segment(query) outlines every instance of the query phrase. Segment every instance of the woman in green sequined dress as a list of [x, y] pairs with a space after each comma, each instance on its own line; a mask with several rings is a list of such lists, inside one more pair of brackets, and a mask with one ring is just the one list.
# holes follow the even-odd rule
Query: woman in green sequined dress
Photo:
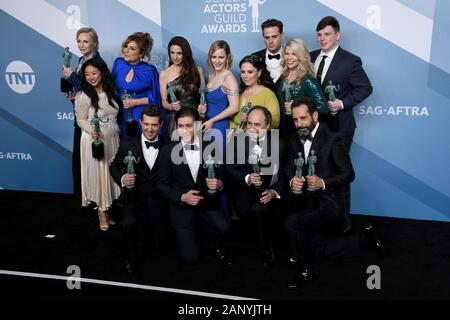
[[285, 137], [295, 130], [290, 113], [292, 102], [295, 99], [303, 96], [307, 96], [314, 100], [317, 106], [320, 115], [327, 115], [329, 112], [327, 101], [320, 85], [316, 79], [313, 67], [308, 50], [305, 43], [299, 38], [293, 38], [286, 43], [284, 50], [283, 72], [282, 77], [282, 84], [279, 89], [277, 94], [281, 110], [281, 114], [280, 133], [281, 137]]

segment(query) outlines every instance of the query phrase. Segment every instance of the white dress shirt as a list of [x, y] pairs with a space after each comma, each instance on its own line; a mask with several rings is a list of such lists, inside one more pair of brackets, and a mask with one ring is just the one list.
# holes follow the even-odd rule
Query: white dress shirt
[[336, 48], [335, 48], [326, 54], [321, 50], [320, 54], [319, 54], [314, 63], [314, 70], [317, 75], [317, 73], [318, 69], [323, 56], [326, 55], [327, 57], [325, 60], [324, 67], [322, 73], [321, 80], [321, 84], [322, 84], [324, 79], [325, 79], [327, 72], [333, 59], [336, 52], [339, 47], [340, 46], [336, 46]]
[[272, 56], [272, 53], [268, 52], [270, 51], [266, 49], [266, 54], [265, 58], [266, 64], [266, 68], [269, 72], [271, 77], [272, 78], [274, 83], [277, 82], [283, 71], [282, 65], [283, 59], [283, 48], [281, 47], [279, 51], [274, 54], [280, 54], [280, 59], [269, 59], [268, 55], [271, 54]]
[[[259, 144], [255, 144], [250, 152], [250, 154], [255, 154], [260, 158], [261, 158], [262, 152], [262, 148]], [[271, 183], [270, 181], [270, 185], [271, 185], [275, 184], [278, 180], [278, 176], [277, 175], [278, 171], [278, 167], [275, 163]], [[244, 178], [246, 184], [249, 185], [249, 180], [250, 174], [247, 174]], [[273, 191], [275, 195], [275, 198], [279, 199], [281, 198], [279, 194], [274, 190], [272, 189], [268, 189]], [[263, 143], [265, 138], [265, 136], [259, 138], [259, 143]]]
[[193, 179], [195, 183], [197, 180], [198, 173], [201, 162], [201, 151], [198, 140], [196, 139], [193, 144], [194, 144], [200, 149], [198, 150], [185, 150], [184, 147], [186, 144], [190, 144], [183, 141], [182, 140], [183, 151]]
[[[142, 132], [141, 137], [141, 147], [143, 152], [144, 158], [147, 164], [150, 169], [150, 171], [153, 167], [159, 152], [159, 149], [156, 149], [152, 147], [147, 148], [145, 141], [154, 142], [158, 141], [158, 137], [153, 141], [148, 140], [144, 135]], [[121, 178], [121, 184], [123, 188], [125, 185], [124, 180], [123, 180], [125, 175], [124, 174]]]
[[[307, 139], [304, 145], [304, 150], [305, 164], [308, 158], [312, 143], [312, 141], [308, 140]], [[314, 139], [314, 137], [316, 133], [320, 123], [317, 123], [312, 132], [311, 131], [311, 135]]]
[[[327, 54], [326, 54], [321, 50], [320, 54], [319, 55], [316, 59], [314, 63], [314, 70], [317, 75], [318, 68], [322, 59], [322, 58], [325, 54], [327, 57], [325, 60], [324, 67], [322, 73], [321, 80], [321, 84], [323, 84], [323, 82], [326, 76], [328, 70], [336, 52], [339, 47], [339, 44], [338, 46], [332, 50]], [[345, 108], [344, 107], [342, 100], [341, 103], [341, 109]]]
[[[312, 144], [312, 141], [306, 140], [306, 141], [303, 146], [304, 146], [304, 152], [305, 164], [307, 164], [307, 161]], [[312, 138], [314, 138], [315, 135], [320, 124], [319, 122], [318, 122], [311, 133]], [[325, 190], [326, 186], [324, 181], [321, 177], [322, 188], [320, 189]], [[289, 183], [289, 184], [292, 188], [292, 178]]]
[[155, 149], [155, 148], [151, 146], [148, 149], [145, 143], [145, 141], [153, 142], [157, 142], [158, 141], [158, 137], [156, 137], [156, 139], [152, 141], [148, 140], [142, 133], [142, 136], [141, 143], [144, 157], [147, 164], [150, 169], [150, 171], [153, 167], [157, 158], [159, 151], [159, 149]]

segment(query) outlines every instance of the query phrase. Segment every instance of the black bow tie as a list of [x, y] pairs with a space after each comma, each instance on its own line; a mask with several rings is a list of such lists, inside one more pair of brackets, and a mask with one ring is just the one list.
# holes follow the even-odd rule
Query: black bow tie
[[199, 150], [199, 147], [197, 145], [193, 144], [185, 144], [184, 146], [184, 150], [191, 151], [195, 151]]
[[311, 134], [310, 134], [306, 137], [300, 136], [300, 140], [302, 144], [305, 144], [308, 140], [312, 142], [313, 138]]
[[152, 147], [156, 149], [158, 149], [160, 145], [160, 142], [158, 141], [149, 142], [151, 141], [145, 141], [145, 144], [147, 148]]
[[274, 55], [268, 54], [269, 61], [270, 60], [275, 59], [279, 60], [281, 56], [280, 54], [276, 54]]

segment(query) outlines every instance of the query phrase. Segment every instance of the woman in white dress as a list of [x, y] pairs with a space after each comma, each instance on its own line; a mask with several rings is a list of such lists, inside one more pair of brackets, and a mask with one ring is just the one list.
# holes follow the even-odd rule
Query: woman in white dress
[[[120, 188], [114, 182], [109, 171], [109, 166], [115, 155], [119, 146], [119, 129], [117, 124], [118, 100], [113, 81], [106, 65], [97, 59], [91, 59], [84, 62], [82, 69], [81, 90], [75, 97], [75, 110], [77, 122], [82, 130], [80, 143], [81, 167], [82, 206], [87, 206], [92, 202], [97, 204], [100, 230], [104, 231], [108, 230], [110, 224], [115, 224], [108, 216], [107, 211], [112, 205], [113, 201], [120, 196]], [[100, 160], [93, 157], [91, 143], [97, 139], [101, 140], [104, 145], [104, 156]], [[99, 120], [100, 134], [95, 130], [92, 121], [96, 113]]]

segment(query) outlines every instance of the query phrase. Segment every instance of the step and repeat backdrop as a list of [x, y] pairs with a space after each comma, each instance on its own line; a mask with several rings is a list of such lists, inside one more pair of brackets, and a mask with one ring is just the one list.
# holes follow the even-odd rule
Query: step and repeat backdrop
[[175, 35], [182, 35], [190, 41], [196, 62], [206, 70], [206, 56], [211, 42], [222, 38], [230, 44], [235, 61], [233, 70], [238, 77], [238, 62], [245, 55], [264, 48], [260, 25], [265, 19], [274, 18], [284, 21], [285, 41], [295, 36], [304, 39], [311, 51], [317, 49], [315, 26], [322, 17], [333, 14], [341, 23], [341, 47], [360, 56], [374, 88], [373, 94], [354, 109], [358, 125], [351, 154], [357, 175], [352, 187], [352, 213], [432, 220], [450, 221], [450, 75], [450, 60], [446, 55], [450, 50], [450, 2], [443, 0], [348, 0], [189, 0], [0, 0], [0, 32], [2, 43], [0, 54], [0, 71], [4, 75], [0, 82], [0, 187], [5, 189], [65, 193], [72, 193], [71, 159], [73, 124], [72, 104], [59, 92], [63, 49], [68, 46], [74, 54], [71, 67], [76, 67], [78, 51], [75, 39], [77, 29], [84, 26], [93, 26], [99, 34], [101, 54], [111, 68], [115, 58], [121, 55], [120, 47], [123, 40], [134, 31], [149, 31], [155, 42], [151, 61], [160, 71], [168, 65], [167, 42]]

